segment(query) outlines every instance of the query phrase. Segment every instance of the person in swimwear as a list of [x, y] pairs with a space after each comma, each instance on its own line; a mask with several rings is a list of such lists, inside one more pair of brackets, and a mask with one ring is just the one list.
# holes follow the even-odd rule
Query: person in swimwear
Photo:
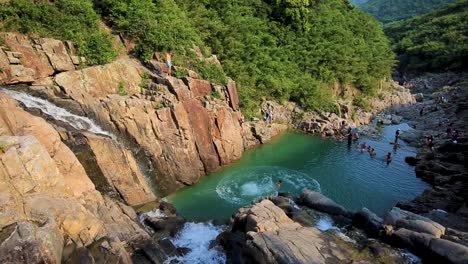
[[166, 54], [166, 65], [168, 69], [167, 68], [167, 72], [168, 76], [171, 76], [173, 64], [172, 61], [172, 56], [173, 52], [170, 48]]

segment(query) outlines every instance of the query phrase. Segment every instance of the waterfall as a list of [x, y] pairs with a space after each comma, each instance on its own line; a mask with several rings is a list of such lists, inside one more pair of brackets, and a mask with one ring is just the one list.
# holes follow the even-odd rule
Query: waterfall
[[218, 264], [227, 262], [224, 254], [215, 247], [211, 247], [212, 241], [224, 230], [220, 227], [217, 227], [210, 223], [186, 223], [183, 229], [179, 231], [178, 235], [174, 239], [170, 239], [175, 246], [189, 248], [190, 252], [182, 257], [176, 257], [170, 258], [164, 263], [173, 263], [174, 260], [176, 263], [199, 264]]
[[35, 97], [25, 93], [17, 91], [1, 88], [0, 91], [12, 97], [16, 100], [24, 104], [27, 108], [38, 109], [42, 111], [45, 115], [49, 116], [55, 120], [63, 122], [78, 130], [92, 132], [90, 133], [101, 135], [108, 136], [115, 139], [115, 136], [111, 133], [104, 130], [99, 126], [92, 120], [86, 117], [76, 115], [62, 108], [56, 106], [48, 101], [41, 98]]

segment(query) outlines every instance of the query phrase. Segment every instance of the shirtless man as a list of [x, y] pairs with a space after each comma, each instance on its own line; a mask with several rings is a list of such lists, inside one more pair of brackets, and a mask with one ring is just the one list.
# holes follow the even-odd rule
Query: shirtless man
[[172, 56], [173, 52], [170, 48], [166, 54], [166, 65], [168, 69], [167, 72], [168, 76], [171, 76], [173, 63], [172, 62]]

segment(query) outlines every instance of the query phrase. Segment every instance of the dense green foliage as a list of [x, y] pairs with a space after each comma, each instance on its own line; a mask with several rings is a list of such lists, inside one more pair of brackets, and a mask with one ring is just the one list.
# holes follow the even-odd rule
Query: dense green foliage
[[372, 15], [385, 24], [388, 23], [408, 19], [417, 16], [425, 14], [433, 10], [441, 7], [448, 4], [457, 1], [455, 0], [369, 0], [368, 2], [359, 6], [360, 9]]
[[[241, 87], [240, 92], [243, 108], [250, 108], [256, 105], [260, 98], [271, 98], [279, 100], [294, 100], [311, 109], [316, 108], [332, 110], [335, 106], [330, 88], [331, 84], [337, 83], [359, 87], [363, 92], [371, 94], [375, 91], [377, 81], [390, 73], [393, 62], [393, 55], [387, 40], [378, 24], [368, 16], [363, 14], [346, 1], [339, 0], [317, 1], [283, 1], [271, 0], [267, 1], [255, 0], [244, 1], [222, 0], [197, 3], [187, 0], [178, 0], [180, 6], [187, 10], [205, 41], [219, 57], [227, 74], [234, 77]], [[297, 16], [292, 16], [293, 10], [284, 10], [285, 4], [296, 11]], [[307, 12], [302, 11], [307, 7]]]
[[11, 30], [16, 30], [22, 33], [27, 33], [42, 37], [52, 37], [70, 40], [76, 44], [79, 54], [85, 56], [90, 64], [102, 64], [113, 60], [116, 56], [109, 34], [99, 31], [99, 16], [93, 8], [93, 4], [91, 0], [56, 0], [53, 4], [46, 1], [15, 0], [13, 1], [3, 1], [0, 5], [0, 19], [2, 22], [1, 29], [6, 31]]
[[[93, 0], [94, 5], [88, 0], [58, 0], [50, 2], [27, 0], [15, 0], [1, 6], [0, 12], [5, 28], [71, 40], [78, 44], [80, 52], [97, 63], [105, 62], [113, 58], [109, 38], [99, 31], [99, 18], [103, 20], [115, 30], [136, 43], [135, 55], [147, 62], [155, 51], [163, 52], [173, 48], [175, 65], [195, 70], [204, 78], [223, 84], [227, 81], [226, 76], [231, 76], [238, 84], [242, 107], [248, 110], [255, 109], [261, 99], [266, 98], [280, 101], [293, 100], [310, 109], [334, 110], [336, 104], [331, 87], [337, 84], [357, 87], [366, 95], [375, 94], [378, 81], [390, 74], [394, 62], [394, 55], [380, 25], [368, 15], [362, 13], [346, 0], [198, 0]], [[195, 47], [199, 47], [205, 58], [213, 53], [218, 55], [222, 68], [209, 60], [204, 60]], [[185, 75], [186, 71], [175, 71], [176, 76]]]
[[467, 70], [468, 62], [468, 29], [467, 25], [468, 17], [468, 0], [461, 0], [454, 4], [449, 5], [424, 16], [418, 17], [408, 21], [392, 24], [386, 28], [386, 33], [392, 38], [394, 47], [398, 54], [400, 62], [400, 70], [406, 72], [417, 72], [447, 70]]

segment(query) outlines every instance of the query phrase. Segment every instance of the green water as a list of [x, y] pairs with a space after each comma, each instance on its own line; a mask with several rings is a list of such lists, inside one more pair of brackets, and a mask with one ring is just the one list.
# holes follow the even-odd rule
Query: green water
[[[377, 139], [361, 139], [360, 143], [365, 142], [371, 145], [377, 152], [377, 157], [371, 158], [368, 153], [363, 153], [353, 145], [349, 147], [346, 141], [341, 142], [331, 139], [323, 139], [319, 137], [295, 133], [287, 133], [279, 137], [272, 142], [253, 150], [247, 151], [239, 161], [213, 174], [203, 178], [200, 182], [193, 186], [187, 187], [168, 197], [183, 217], [195, 221], [203, 221], [212, 219], [221, 220], [229, 218], [239, 208], [250, 203], [253, 199], [277, 194], [276, 181], [280, 178], [283, 183], [280, 190], [297, 195], [305, 188], [319, 191], [350, 210], [357, 210], [366, 207], [378, 214], [382, 215], [399, 201], [407, 201], [414, 198], [429, 186], [415, 176], [414, 168], [403, 162], [406, 156], [415, 155], [416, 150], [402, 143], [397, 150], [389, 142], [393, 141], [393, 136], [396, 129], [409, 130], [409, 126], [405, 125], [388, 126], [383, 129], [381, 137]], [[384, 157], [387, 152], [392, 152], [393, 160], [388, 166], [384, 161]]]

